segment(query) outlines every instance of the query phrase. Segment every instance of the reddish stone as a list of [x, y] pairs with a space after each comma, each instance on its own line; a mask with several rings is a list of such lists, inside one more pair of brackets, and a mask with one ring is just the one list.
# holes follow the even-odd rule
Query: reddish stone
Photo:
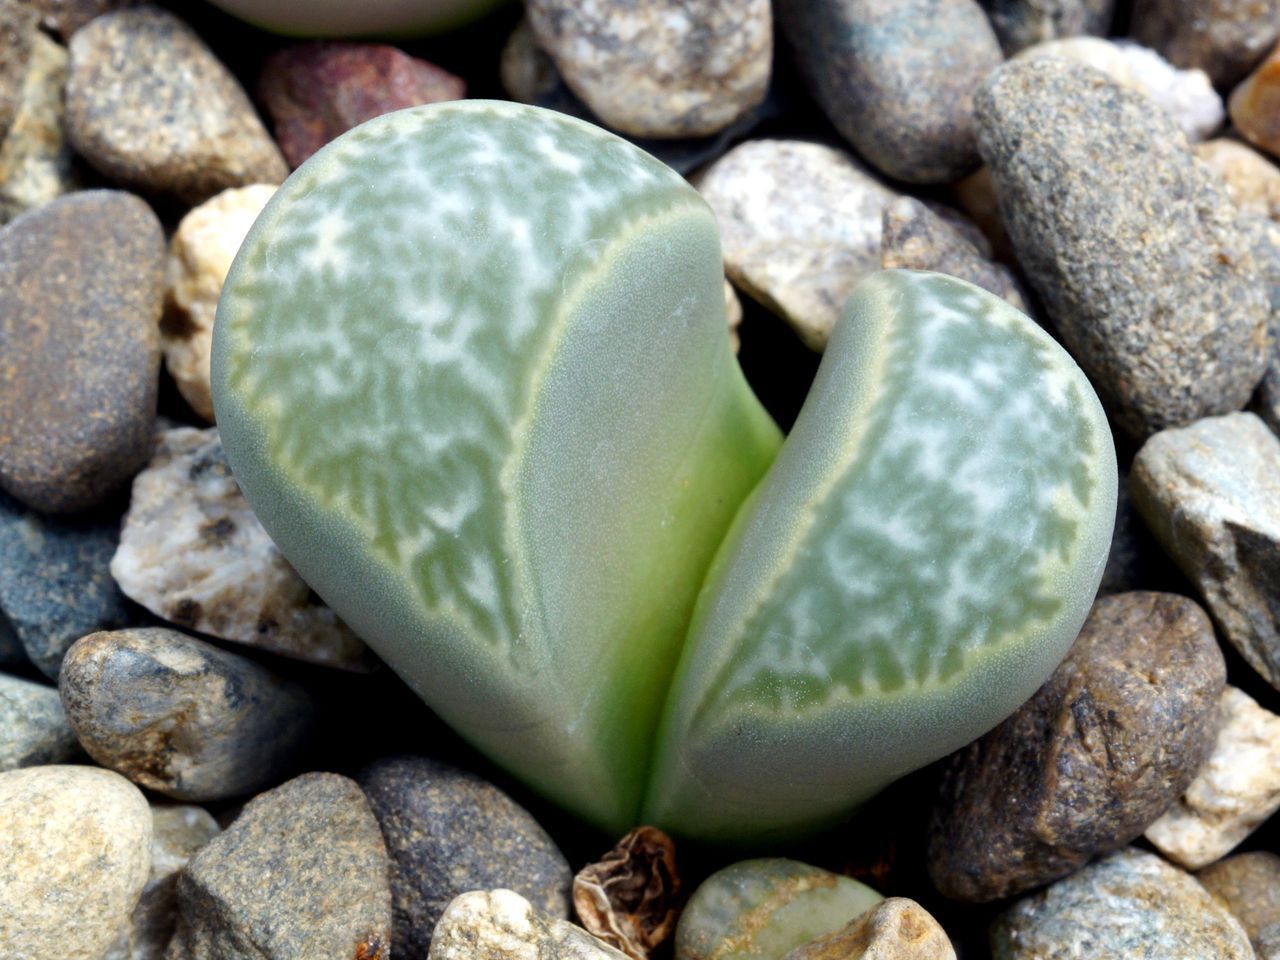
[[274, 124], [276, 138], [291, 167], [297, 167], [321, 147], [354, 126], [387, 112], [421, 104], [460, 99], [466, 94], [463, 79], [388, 45], [323, 41], [293, 45], [268, 57], [259, 79], [258, 96]]

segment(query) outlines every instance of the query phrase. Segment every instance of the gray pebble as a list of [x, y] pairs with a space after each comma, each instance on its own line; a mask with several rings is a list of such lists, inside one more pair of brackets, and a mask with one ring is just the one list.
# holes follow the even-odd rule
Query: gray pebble
[[1276, 614], [1276, 599], [1280, 594], [1280, 440], [1254, 414], [1238, 413], [1199, 421], [1187, 428], [1166, 430], [1149, 439], [1134, 459], [1130, 481], [1135, 505], [1159, 541], [1201, 593], [1223, 636], [1274, 686], [1280, 689], [1280, 626]]
[[8, 646], [3, 639], [6, 623], [31, 662], [47, 676], [56, 680], [65, 651], [80, 637], [95, 630], [125, 627], [132, 619], [126, 600], [108, 571], [119, 537], [119, 518], [113, 513], [60, 517], [42, 517], [0, 492], [0, 622], [0, 650]]
[[194, 206], [228, 187], [282, 182], [289, 171], [283, 157], [267, 133], [240, 84], [189, 26], [172, 14], [153, 6], [106, 13], [77, 32], [70, 42], [71, 65], [67, 91], [68, 129], [72, 144], [85, 159], [108, 178], [143, 192], [162, 194]]
[[387, 960], [391, 954], [391, 898], [388, 861], [380, 829], [361, 790], [351, 779], [330, 773], [308, 773], [251, 800], [237, 819], [199, 852], [178, 877], [179, 918], [177, 931], [166, 953], [167, 960], [296, 960], [303, 957]]
[[1096, 70], [1054, 58], [1010, 61], [985, 83], [976, 97], [980, 149], [992, 172], [1003, 215], [1023, 269], [1067, 346], [1098, 389], [1120, 426], [1135, 437], [1243, 407], [1261, 377], [1267, 360], [1269, 300], [1257, 272], [1250, 240], [1239, 228], [1236, 211], [1220, 181], [1195, 160], [1174, 121], [1138, 93], [1123, 89]]
[[528, 899], [541, 914], [556, 918], [568, 918], [572, 873], [564, 856], [533, 817], [492, 784], [475, 775], [423, 757], [406, 756], [381, 760], [364, 769], [358, 779], [380, 824], [392, 862], [393, 936], [397, 951], [413, 956], [426, 955], [436, 923], [452, 899], [466, 891], [499, 888], [513, 890]]
[[80, 755], [80, 746], [66, 718], [55, 688], [0, 673], [0, 771], [43, 765], [64, 763]]
[[209, 801], [250, 794], [280, 780], [294, 762], [316, 719], [317, 706], [303, 689], [250, 660], [173, 630], [150, 628], [89, 634], [69, 649], [58, 683], [68, 719], [85, 749], [95, 761], [154, 791], [179, 800]]
[[1217, 87], [1230, 87], [1243, 77], [1263, 56], [1280, 35], [1280, 3], [1275, 0], [1135, 0], [1129, 31], [1137, 41], [1160, 52], [1165, 58], [1179, 67], [1204, 69]]
[[974, 137], [972, 95], [983, 79], [1002, 59], [999, 44], [986, 16], [974, 0], [777, 0], [779, 24], [796, 53], [797, 63], [818, 103], [836, 128], [864, 158], [889, 176], [912, 183], [941, 183], [955, 180], [972, 171], [979, 163]]

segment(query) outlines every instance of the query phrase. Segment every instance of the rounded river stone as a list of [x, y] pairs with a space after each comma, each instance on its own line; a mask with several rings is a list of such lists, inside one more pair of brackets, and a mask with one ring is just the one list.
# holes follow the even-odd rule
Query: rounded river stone
[[1261, 955], [1260, 940], [1264, 931], [1270, 929], [1280, 931], [1280, 856], [1270, 852], [1259, 850], [1235, 855], [1219, 861], [1198, 872], [1195, 876], [1212, 894], [1222, 901], [1241, 924]]
[[57, 513], [85, 509], [118, 492], [149, 458], [156, 406], [165, 249], [160, 223], [144, 201], [119, 191], [87, 191], [67, 195], [18, 217], [0, 231], [0, 455], [0, 487], [39, 512]]
[[1203, 69], [1218, 87], [1229, 87], [1244, 76], [1266, 52], [1280, 34], [1280, 2], [1276, 0], [1134, 0], [1130, 26], [1133, 38], [1145, 46], [1153, 48], [1178, 67]]
[[80, 746], [66, 718], [55, 688], [0, 673], [0, 771], [43, 765], [62, 763], [75, 758], [80, 752]]

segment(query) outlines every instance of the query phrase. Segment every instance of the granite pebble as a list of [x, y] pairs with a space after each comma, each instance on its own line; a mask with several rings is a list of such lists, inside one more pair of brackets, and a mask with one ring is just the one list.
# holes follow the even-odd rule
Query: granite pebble
[[567, 919], [572, 875], [566, 859], [536, 820], [502, 791], [479, 776], [421, 756], [402, 756], [380, 760], [367, 767], [357, 778], [382, 829], [392, 866], [393, 938], [397, 953], [426, 956], [435, 926], [455, 896], [469, 891], [500, 888], [513, 890], [529, 900], [542, 916]]
[[80, 756], [80, 746], [63, 710], [56, 688], [0, 673], [0, 772], [27, 767], [66, 763]]
[[991, 931], [992, 960], [1077, 960], [1084, 957], [1109, 957], [1142, 960], [1253, 960], [1253, 951], [1239, 922], [1192, 877], [1151, 853], [1128, 847], [1088, 866], [1039, 893], [1021, 900], [996, 920]]
[[949, 897], [969, 901], [987, 901], [1016, 895], [1071, 873], [1095, 856], [1126, 846], [1172, 805], [1192, 780], [1214, 745], [1226, 668], [1207, 615], [1190, 599], [1167, 593], [1131, 592], [1097, 599], [1068, 656], [1032, 699], [998, 727], [954, 756], [946, 771], [929, 830], [929, 873], [938, 889]]
[[1274, 156], [1280, 155], [1280, 45], [1276, 46], [1263, 62], [1243, 81], [1234, 88], [1228, 102], [1229, 113], [1236, 129], [1250, 142]]
[[694, 182], [717, 216], [727, 276], [740, 289], [787, 321], [809, 348], [821, 351], [850, 293], [860, 280], [880, 268], [883, 208], [898, 195], [845, 152], [822, 144], [759, 138], [736, 147], [704, 171]]
[[1238, 413], [1201, 420], [1185, 428], [1164, 430], [1147, 441], [1134, 459], [1130, 482], [1135, 505], [1153, 534], [1201, 593], [1223, 637], [1269, 682], [1280, 690], [1280, 620], [1276, 613], [1276, 599], [1280, 594], [1280, 439], [1253, 413]]
[[436, 927], [429, 953], [428, 960], [628, 960], [627, 956], [565, 920], [540, 914], [527, 900], [512, 890], [496, 889], [488, 891], [472, 891], [460, 895], [449, 904]]
[[58, 198], [11, 221], [0, 232], [0, 353], [6, 360], [0, 375], [0, 487], [36, 510], [54, 514], [91, 508], [120, 490], [146, 461], [156, 411], [159, 355], [158, 323], [163, 295], [163, 235], [157, 218], [141, 199], [120, 191], [85, 191]]
[[204, 430], [182, 427], [160, 432], [150, 464], [137, 476], [111, 572], [124, 593], [156, 614], [177, 626], [316, 664], [358, 671], [370, 670], [375, 662], [365, 646], [310, 590], [283, 557], [250, 509], [231, 473], [215, 427]]
[[304, 689], [251, 660], [165, 627], [93, 633], [77, 641], [69, 650], [60, 672], [59, 687], [63, 706], [81, 744], [98, 764], [116, 771], [140, 785], [174, 799], [204, 802], [252, 794], [280, 781], [295, 763], [317, 719], [318, 707]]
[[1166, 856], [1190, 869], [1199, 869], [1225, 856], [1280, 807], [1280, 716], [1265, 709], [1243, 691], [1230, 686], [1222, 693], [1220, 727], [1211, 755], [1186, 790], [1167, 812], [1146, 829], [1145, 837]]
[[202, 848], [177, 877], [179, 915], [176, 933], [166, 952], [166, 960], [294, 960], [301, 957], [388, 960], [391, 955], [391, 899], [388, 861], [379, 826], [356, 782], [333, 773], [307, 773], [251, 800], [232, 824]]
[[973, 118], [973, 94], [986, 75], [1003, 61], [1000, 47], [988, 19], [975, 0], [831, 0], [822, 4], [806, 0], [775, 0], [779, 23], [811, 92], [833, 125], [860, 155], [886, 175], [910, 183], [944, 183], [958, 179], [978, 167]]
[[1054, 58], [1012, 60], [987, 79], [976, 97], [980, 149], [991, 170], [1003, 215], [1023, 270], [1068, 349], [1091, 379], [1121, 430], [1140, 439], [1162, 429], [1244, 407], [1263, 374], [1267, 361], [1269, 300], [1257, 271], [1249, 236], [1237, 225], [1238, 214], [1220, 181], [1192, 157], [1185, 137], [1165, 111], [1154, 110], [1145, 96], [1121, 87], [1098, 70]]
[[1007, 55], [1011, 56], [1026, 48], [1050, 41], [1084, 35], [1104, 36], [1108, 33], [1114, 13], [1115, 0], [980, 0]]
[[1261, 952], [1261, 937], [1268, 928], [1280, 931], [1280, 856], [1267, 851], [1257, 850], [1228, 857], [1200, 870], [1196, 875], [1197, 880], [1226, 906], [1241, 924], [1257, 951]]
[[1139, 43], [1157, 50], [1178, 67], [1203, 69], [1217, 87], [1230, 87], [1242, 78], [1262, 57], [1280, 35], [1280, 2], [1276, 0], [1134, 0], [1129, 32]]
[[90, 767], [52, 765], [0, 773], [0, 941], [5, 949], [56, 956], [61, 960], [100, 960], [130, 916], [144, 887], [150, 866], [152, 821], [146, 801], [139, 789], [115, 773]]
[[161, 8], [147, 6], [106, 13], [77, 32], [70, 42], [70, 74], [67, 85], [68, 134], [76, 151], [107, 178], [136, 190], [195, 205], [228, 188], [256, 183], [280, 183], [289, 172], [282, 155], [267, 133], [239, 82], [185, 22]]
[[956, 960], [955, 950], [945, 931], [933, 916], [915, 901], [894, 896], [884, 900], [839, 930], [818, 938], [788, 952], [781, 960]]

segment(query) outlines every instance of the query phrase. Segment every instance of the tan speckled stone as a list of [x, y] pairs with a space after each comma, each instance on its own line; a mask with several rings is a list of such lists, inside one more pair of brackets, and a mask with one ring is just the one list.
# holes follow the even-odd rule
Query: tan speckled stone
[[1179, 801], [1145, 831], [1145, 837], [1166, 856], [1191, 869], [1201, 868], [1223, 857], [1280, 807], [1280, 717], [1266, 710], [1237, 688], [1228, 687], [1221, 698], [1221, 726], [1213, 751]]
[[1241, 212], [1280, 219], [1280, 169], [1246, 144], [1228, 138], [1218, 138], [1195, 145], [1194, 153], [1223, 180], [1233, 201]]
[[1240, 922], [1258, 950], [1261, 932], [1274, 925], [1280, 925], [1280, 855], [1260, 850], [1235, 855], [1208, 866], [1196, 875], [1198, 880], [1213, 894], [1220, 899]]
[[188, 213], [181, 221], [169, 244], [165, 312], [161, 325], [161, 339], [167, 367], [183, 396], [198, 415], [211, 422], [215, 419], [210, 384], [210, 358], [213, 326], [218, 300], [230, 265], [249, 229], [277, 188], [270, 184], [259, 184], [225, 190]]
[[499, 889], [464, 893], [451, 902], [437, 924], [428, 956], [430, 960], [627, 960], [626, 955], [604, 943], [574, 924], [539, 914], [525, 898], [510, 890]]
[[956, 954], [948, 936], [931, 914], [913, 900], [895, 897], [883, 901], [839, 930], [796, 948], [786, 954], [783, 960], [955, 960]]

